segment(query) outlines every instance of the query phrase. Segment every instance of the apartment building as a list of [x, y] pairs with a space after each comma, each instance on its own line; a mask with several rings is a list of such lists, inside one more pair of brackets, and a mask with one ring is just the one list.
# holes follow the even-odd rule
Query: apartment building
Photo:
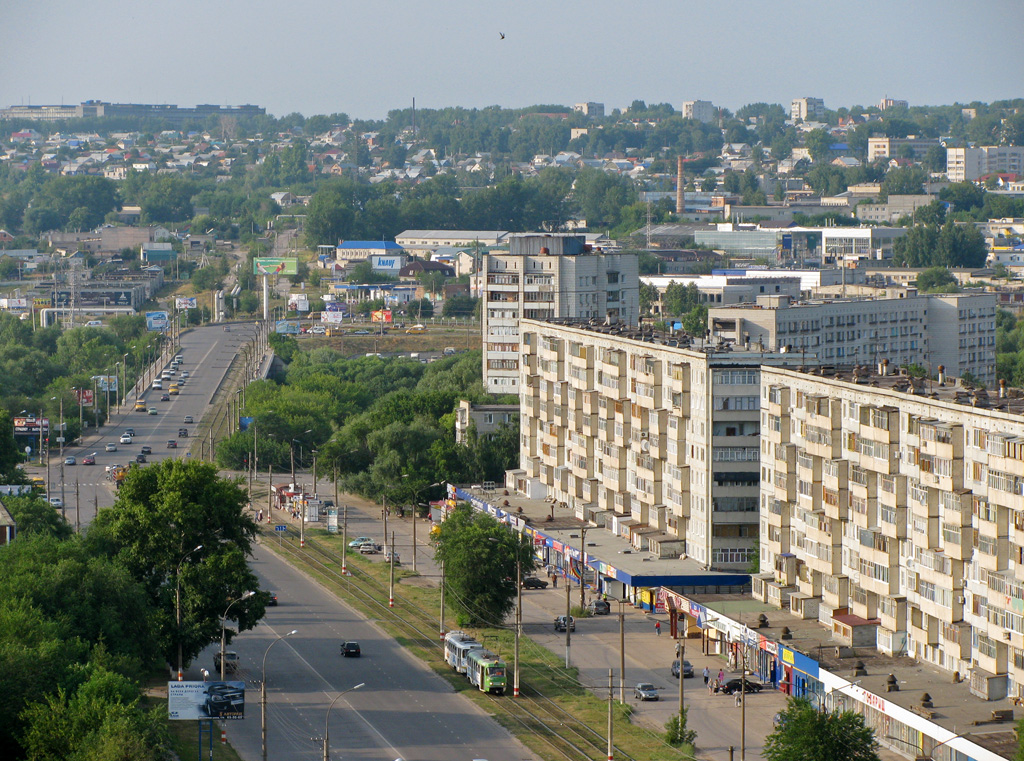
[[791, 119], [794, 121], [823, 121], [825, 116], [825, 108], [823, 99], [817, 98], [798, 98], [791, 101]]
[[520, 319], [548, 320], [567, 318], [636, 326], [639, 319], [639, 291], [637, 254], [605, 253], [588, 245], [584, 235], [562, 234], [520, 234], [508, 236], [509, 251], [482, 254], [480, 272], [482, 297], [483, 379], [486, 390], [493, 394], [515, 394], [520, 392]]
[[765, 366], [761, 374], [761, 568], [765, 573], [754, 578], [754, 596], [830, 627], [835, 616], [873, 632], [876, 649], [892, 655], [909, 655], [969, 680], [972, 694], [992, 700], [1024, 693], [1024, 394], [1001, 387], [997, 395], [969, 389], [946, 377], [934, 382], [892, 375], [882, 366], [816, 373]]
[[605, 104], [596, 102], [574, 103], [573, 110], [586, 116], [593, 118], [601, 118], [605, 116]]
[[995, 384], [996, 295], [988, 293], [966, 294], [927, 294], [885, 299], [843, 299], [795, 302], [785, 296], [759, 296], [756, 304], [709, 308], [708, 321], [712, 335], [772, 351], [788, 350], [793, 352], [814, 353], [825, 363], [842, 365], [875, 364], [887, 358], [894, 367], [915, 364], [933, 370], [942, 364], [950, 374], [958, 377], [967, 373], [989, 387]]
[[717, 110], [710, 101], [696, 100], [682, 102], [682, 117], [685, 119], [691, 119], [708, 124], [714, 123], [718, 117]]
[[947, 176], [950, 182], [974, 181], [986, 175], [994, 173], [1009, 173], [1024, 174], [1024, 146], [981, 146], [983, 147], [947, 148]]
[[472, 433], [481, 438], [491, 437], [500, 430], [502, 426], [511, 424], [517, 421], [519, 413], [519, 406], [514, 404], [477, 404], [467, 400], [460, 400], [459, 404], [455, 411], [455, 439], [458, 444], [468, 444]]
[[868, 150], [867, 159], [869, 163], [881, 158], [904, 157], [908, 149], [913, 152], [913, 159], [919, 161], [923, 159], [930, 148], [941, 145], [939, 138], [921, 138], [909, 136], [905, 138], [874, 137], [868, 138]]
[[576, 322], [561, 324], [526, 319], [521, 323], [522, 343], [519, 481], [526, 481], [532, 496], [566, 504], [581, 518], [630, 538], [635, 548], [662, 557], [686, 556], [717, 570], [747, 569], [756, 545], [759, 466], [759, 383], [761, 366], [791, 362], [792, 355], [745, 351], [726, 344], [693, 344], [668, 335]]

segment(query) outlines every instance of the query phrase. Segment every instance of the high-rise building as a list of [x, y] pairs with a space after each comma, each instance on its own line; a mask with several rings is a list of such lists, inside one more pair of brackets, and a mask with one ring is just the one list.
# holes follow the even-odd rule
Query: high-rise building
[[970, 148], [947, 148], [947, 176], [950, 182], [973, 181], [991, 173], [1005, 173], [1024, 174], [1024, 146], [983, 146]]
[[605, 117], [605, 103], [589, 102], [584, 103], [578, 103], [573, 106], [573, 110], [586, 116], [593, 118]]
[[1002, 387], [997, 395], [970, 389], [941, 375], [934, 381], [892, 375], [884, 365], [828, 374], [765, 366], [761, 371], [760, 575], [753, 577], [754, 596], [833, 629], [833, 617], [856, 621], [877, 649], [892, 655], [909, 655], [970, 679], [972, 693], [985, 699], [1024, 696], [1024, 397]]
[[688, 101], [682, 103], [682, 117], [686, 119], [691, 119], [705, 123], [714, 123], [717, 118], [717, 111], [711, 101], [696, 100]]
[[879, 108], [883, 111], [894, 108], [901, 108], [906, 109], [910, 106], [907, 100], [892, 99], [887, 97], [880, 100]]
[[545, 320], [571, 318], [636, 326], [639, 319], [639, 287], [637, 254], [605, 253], [588, 245], [583, 235], [563, 234], [523, 234], [509, 236], [509, 252], [490, 252], [482, 255], [480, 274], [482, 300], [483, 377], [486, 390], [493, 394], [514, 394], [519, 392], [520, 319]]
[[825, 109], [823, 99], [817, 98], [798, 98], [791, 101], [791, 119], [794, 121], [823, 121], [825, 116]]

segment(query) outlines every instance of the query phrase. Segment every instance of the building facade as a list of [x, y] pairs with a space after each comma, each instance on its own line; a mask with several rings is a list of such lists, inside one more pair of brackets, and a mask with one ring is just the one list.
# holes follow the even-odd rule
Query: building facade
[[912, 151], [914, 160], [922, 160], [930, 148], [941, 145], [939, 138], [923, 138], [909, 137], [905, 138], [871, 137], [868, 141], [868, 150], [867, 161], [871, 163], [880, 158], [904, 157], [906, 151], [901, 149], [907, 148]]
[[700, 100], [684, 101], [682, 107], [682, 117], [685, 119], [691, 119], [708, 124], [714, 123], [717, 119], [717, 111], [712, 102]]
[[791, 112], [790, 116], [793, 121], [823, 121], [825, 116], [825, 108], [823, 99], [817, 98], [798, 98], [791, 101]]
[[493, 436], [504, 425], [514, 424], [518, 420], [519, 412], [519, 405], [493, 404], [477, 404], [467, 400], [461, 400], [456, 410], [455, 435], [456, 442], [462, 444], [468, 444], [472, 430], [481, 438]]
[[509, 236], [509, 251], [482, 254], [479, 276], [482, 298], [483, 379], [486, 390], [493, 394], [519, 393], [520, 371], [519, 323], [521, 319], [549, 320], [566, 318], [613, 322], [624, 325], [637, 325], [639, 318], [639, 289], [637, 254], [607, 254], [586, 245], [584, 236], [567, 234], [523, 234]]
[[949, 374], [959, 377], [967, 372], [987, 387], [995, 384], [996, 295], [988, 293], [971, 294], [931, 294], [885, 299], [859, 299], [794, 302], [784, 296], [759, 296], [756, 306], [710, 307], [708, 317], [711, 335], [769, 350], [816, 354], [822, 362], [835, 365], [876, 364], [885, 358], [894, 366], [919, 365], [934, 372], [942, 364]]
[[1024, 174], [1024, 146], [983, 146], [970, 148], [947, 148], [947, 176], [950, 182], [973, 181], [991, 173], [1009, 173]]
[[573, 106], [573, 110], [586, 116], [593, 118], [601, 118], [605, 116], [605, 107], [604, 103], [592, 102], [586, 102], [584, 103], [578, 103]]
[[924, 382], [888, 374], [884, 368], [860, 368], [860, 374], [819, 374], [765, 366], [761, 375], [761, 570], [754, 582], [754, 596], [830, 626], [836, 614], [852, 614], [874, 629], [876, 649], [892, 655], [909, 655], [969, 680], [972, 694], [991, 700], [1024, 695], [1024, 400], [1018, 392], [990, 396], [947, 380]]
[[574, 509], [577, 516], [631, 538], [636, 549], [662, 556], [685, 556], [718, 570], [743, 570], [748, 566], [756, 545], [760, 423], [758, 393], [761, 364], [791, 362], [789, 355], [742, 351], [729, 346], [693, 346], [660, 334], [630, 332], [583, 323], [559, 324], [524, 319], [521, 325], [522, 345], [520, 428], [520, 470], [535, 497], [552, 499]]

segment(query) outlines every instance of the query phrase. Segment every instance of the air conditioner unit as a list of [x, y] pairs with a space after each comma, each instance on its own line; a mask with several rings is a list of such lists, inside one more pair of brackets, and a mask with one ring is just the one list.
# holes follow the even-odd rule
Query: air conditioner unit
[[956, 600], [958, 604], [965, 604], [966, 601], [964, 596], [957, 596]]
[[640, 432], [638, 437], [642, 440], [645, 440], [649, 438], [649, 433], [647, 432]]

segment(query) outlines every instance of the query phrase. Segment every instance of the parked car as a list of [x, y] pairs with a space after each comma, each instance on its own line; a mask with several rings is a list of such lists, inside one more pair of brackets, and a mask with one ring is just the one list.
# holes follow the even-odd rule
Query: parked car
[[643, 701], [652, 700], [657, 702], [660, 698], [658, 690], [652, 683], [638, 683], [634, 689], [634, 698]]
[[374, 543], [364, 543], [358, 547], [360, 554], [368, 555], [372, 554], [376, 554], [381, 551], [382, 546]]
[[82, 461], [82, 465], [95, 465], [95, 453], [83, 457]]
[[[694, 675], [693, 665], [687, 660], [683, 660], [683, 674], [684, 678], [692, 678]], [[678, 678], [679, 676], [679, 660], [677, 659], [673, 661], [671, 668], [671, 676]]]
[[141, 447], [141, 454], [148, 455], [152, 453], [152, 449], [149, 445], [145, 445]]
[[[224, 674], [234, 673], [238, 670], [239, 662], [239, 657], [237, 653], [233, 651], [225, 651], [223, 660], [224, 664]], [[215, 673], [218, 678], [221, 670], [221, 654], [218, 650], [214, 655], [214, 663]]]
[[194, 416], [189, 415], [185, 415], [187, 416], [184, 416], [183, 422], [187, 424], [191, 424], [194, 422], [193, 417]]
[[[737, 677], [726, 681], [724, 685], [720, 687], [720, 692], [728, 695], [741, 691], [741, 678]], [[764, 687], [758, 682], [752, 681], [749, 677], [744, 679], [745, 683], [744, 691], [748, 693], [759, 693]]]
[[359, 642], [354, 641], [346, 641], [341, 644], [340, 649], [343, 657], [360, 657], [361, 653]]
[[77, 465], [77, 461], [75, 457], [70, 455], [65, 457], [64, 461], [64, 465], [69, 466]]
[[[561, 632], [566, 630], [566, 616], [561, 615], [554, 618], [554, 630], [557, 632]], [[569, 615], [568, 624], [569, 631], [575, 631], [575, 618]]]
[[536, 577], [528, 577], [522, 580], [522, 585], [524, 589], [544, 589], [548, 587], [548, 582]]
[[349, 542], [349, 548], [357, 548], [365, 544], [373, 544], [373, 540], [367, 537], [357, 537]]
[[603, 600], [594, 599], [588, 604], [586, 610], [592, 615], [609, 615], [611, 607], [609, 603]]
[[230, 327], [231, 326], [224, 326], [223, 332], [231, 332]]

